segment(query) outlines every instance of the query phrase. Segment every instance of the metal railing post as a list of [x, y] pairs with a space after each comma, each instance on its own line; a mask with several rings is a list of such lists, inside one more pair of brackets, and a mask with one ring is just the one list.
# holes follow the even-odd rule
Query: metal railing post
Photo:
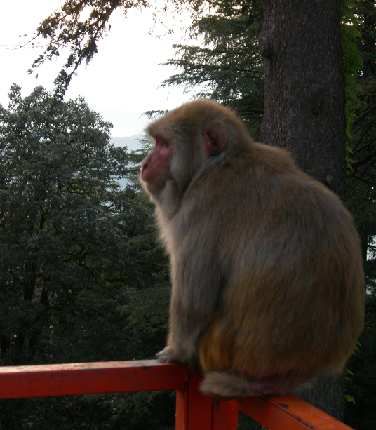
[[199, 389], [200, 378], [196, 375], [190, 374], [187, 384], [183, 388], [176, 391], [176, 413], [175, 430], [236, 430], [238, 422], [238, 415], [239, 409], [236, 401], [221, 401], [202, 395]]

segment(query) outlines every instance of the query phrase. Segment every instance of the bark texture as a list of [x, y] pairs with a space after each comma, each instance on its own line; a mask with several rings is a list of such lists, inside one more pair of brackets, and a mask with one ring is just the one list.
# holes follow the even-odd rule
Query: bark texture
[[260, 39], [264, 57], [265, 71], [265, 84], [264, 117], [262, 127], [262, 141], [268, 144], [284, 147], [292, 152], [297, 162], [303, 170], [325, 183], [335, 191], [342, 193], [345, 139], [344, 95], [343, 74], [343, 63], [340, 27], [340, 0], [264, 0], [264, 16], [263, 27]]

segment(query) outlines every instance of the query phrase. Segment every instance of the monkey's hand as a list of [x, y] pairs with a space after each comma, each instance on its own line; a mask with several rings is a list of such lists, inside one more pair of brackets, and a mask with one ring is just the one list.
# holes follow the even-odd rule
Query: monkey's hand
[[172, 347], [168, 346], [165, 346], [161, 351], [156, 354], [157, 360], [163, 363], [175, 362], [179, 362], [178, 354], [176, 352]]
[[166, 347], [156, 354], [157, 360], [163, 363], [177, 362], [180, 363], [191, 364], [194, 360], [194, 354], [187, 351], [179, 350], [167, 345]]

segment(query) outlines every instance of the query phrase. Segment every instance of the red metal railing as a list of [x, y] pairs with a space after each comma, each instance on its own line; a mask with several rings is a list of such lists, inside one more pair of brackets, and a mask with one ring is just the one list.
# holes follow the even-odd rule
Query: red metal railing
[[21, 366], [0, 367], [0, 398], [4, 399], [111, 393], [172, 390], [176, 390], [176, 409], [175, 430], [236, 430], [239, 412], [246, 414], [270, 430], [350, 430], [350, 428], [332, 417], [299, 399], [294, 397], [254, 398], [238, 401], [234, 400], [224, 401], [214, 400], [201, 394], [198, 389], [199, 377], [193, 374], [185, 367], [172, 364], [161, 364], [154, 361], [134, 361], [130, 362], [109, 362]]

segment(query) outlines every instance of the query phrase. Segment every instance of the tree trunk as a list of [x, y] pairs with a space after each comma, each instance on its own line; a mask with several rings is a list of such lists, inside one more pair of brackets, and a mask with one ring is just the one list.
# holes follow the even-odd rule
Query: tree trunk
[[264, 117], [262, 127], [262, 139], [264, 143], [284, 147], [291, 151], [301, 168], [324, 183], [337, 192], [342, 193], [345, 140], [345, 132], [343, 63], [340, 26], [341, 0], [264, 0], [264, 23], [260, 41], [265, 65]]
[[[265, 75], [264, 98], [264, 115], [261, 133], [263, 142], [269, 144], [286, 148], [291, 152], [302, 169], [341, 195], [343, 191], [344, 172], [345, 132], [343, 61], [340, 26], [341, 0], [263, 0], [264, 18], [260, 41], [264, 59]], [[301, 393], [303, 397], [342, 420], [343, 414], [343, 394], [340, 381], [322, 380], [311, 390]]]

